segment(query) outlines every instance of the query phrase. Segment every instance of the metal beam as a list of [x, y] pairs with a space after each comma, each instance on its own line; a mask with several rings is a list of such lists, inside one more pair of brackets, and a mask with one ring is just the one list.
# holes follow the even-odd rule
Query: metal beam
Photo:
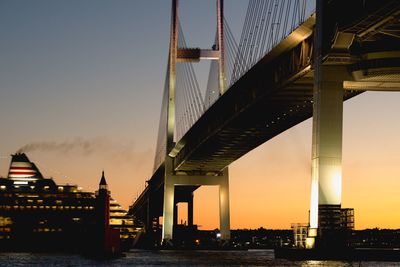
[[172, 0], [171, 25], [169, 57], [169, 61], [168, 66], [169, 70], [168, 99], [168, 107], [167, 130], [167, 155], [174, 146], [174, 141], [175, 119], [175, 100], [176, 78], [176, 64], [178, 45], [179, 23], [178, 12], [178, 8], [179, 0]]
[[217, 35], [218, 41], [217, 46], [219, 54], [219, 91], [220, 95], [224, 94], [226, 87], [225, 66], [225, 57], [224, 52], [225, 54], [224, 41], [224, 1], [222, 0], [217, 0]]
[[400, 82], [396, 82], [368, 81], [363, 82], [357, 81], [344, 81], [343, 83], [343, 87], [345, 90], [366, 91], [385, 91], [389, 92], [400, 91]]
[[209, 49], [189, 48], [179, 48], [178, 50], [177, 57], [177, 61], [180, 62], [198, 62], [201, 60], [219, 60], [220, 54], [220, 52], [216, 50]]

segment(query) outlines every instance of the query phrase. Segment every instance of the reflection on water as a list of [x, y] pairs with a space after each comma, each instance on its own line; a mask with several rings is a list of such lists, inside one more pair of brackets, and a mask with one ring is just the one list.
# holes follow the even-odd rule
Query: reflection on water
[[350, 267], [355, 267], [400, 266], [400, 262], [354, 262], [332, 261], [291, 261], [280, 259], [274, 259], [274, 254], [272, 250], [227, 251], [155, 251], [133, 250], [125, 255], [127, 257], [106, 261], [98, 261], [82, 257], [78, 255], [58, 254], [41, 254], [19, 253], [0, 253], [0, 266], [35, 266], [39, 267], [66, 266], [83, 267], [90, 266], [116, 267], [125, 266], [299, 266], [304, 267], [309, 266]]

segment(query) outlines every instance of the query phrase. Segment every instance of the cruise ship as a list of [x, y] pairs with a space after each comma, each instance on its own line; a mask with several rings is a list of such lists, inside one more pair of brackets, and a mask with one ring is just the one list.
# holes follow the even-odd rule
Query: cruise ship
[[[45, 178], [35, 164], [31, 162], [25, 153], [18, 153], [11, 156], [11, 163], [7, 177], [0, 177], [0, 250], [29, 251], [81, 251], [90, 241], [91, 236], [89, 234], [98, 221], [96, 206], [96, 193], [83, 191], [76, 185], [57, 184], [52, 178]], [[133, 219], [127, 213], [115, 200], [110, 197], [109, 210], [109, 227], [119, 231], [121, 243], [126, 249], [131, 246], [141, 228], [135, 226]], [[102, 181], [106, 181], [103, 172]]]

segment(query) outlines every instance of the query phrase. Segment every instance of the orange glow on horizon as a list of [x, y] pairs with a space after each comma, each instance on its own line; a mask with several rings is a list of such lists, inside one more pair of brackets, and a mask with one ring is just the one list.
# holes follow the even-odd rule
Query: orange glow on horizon
[[[310, 204], [311, 160], [311, 120], [307, 121], [285, 132], [254, 150], [235, 162], [229, 167], [230, 185], [231, 229], [244, 228], [258, 228], [289, 229], [291, 223], [308, 223], [308, 212]], [[358, 112], [350, 116], [344, 115], [342, 207], [355, 208], [355, 229], [375, 228], [400, 228], [400, 215], [398, 211], [400, 204], [400, 153], [399, 126], [395, 123], [389, 124], [379, 120], [380, 117], [395, 116], [396, 112], [387, 110], [375, 115], [371, 112], [365, 115], [366, 104], [371, 98], [360, 96], [345, 103], [345, 110], [356, 105], [365, 107]], [[126, 209], [143, 189], [145, 182], [151, 175], [153, 162], [153, 153], [150, 149], [136, 150], [131, 157], [115, 157], [116, 154], [103, 151], [89, 155], [84, 155], [77, 153], [38, 152], [27, 153], [31, 160], [35, 162], [46, 177], [53, 176], [57, 183], [77, 184], [87, 191], [96, 191], [103, 168], [113, 197]], [[200, 225], [202, 229], [214, 229], [219, 227], [218, 199], [218, 187], [202, 187], [195, 192], [194, 207], [194, 222]], [[9, 158], [2, 157], [0, 161], [0, 173], [5, 177], [9, 166]]]

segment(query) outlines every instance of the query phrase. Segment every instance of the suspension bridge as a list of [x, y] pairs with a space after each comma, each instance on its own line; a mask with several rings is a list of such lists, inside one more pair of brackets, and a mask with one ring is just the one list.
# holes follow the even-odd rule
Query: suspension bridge
[[[400, 2], [395, 0], [329, 0], [316, 0], [316, 10], [310, 15], [305, 13], [311, 1], [301, 0], [249, 0], [240, 40], [236, 41], [224, 15], [224, 0], [216, 0], [216, 14], [217, 20], [215, 41], [207, 49], [188, 47], [179, 20], [179, 0], [172, 0], [170, 44], [153, 175], [149, 179], [146, 187], [130, 208], [130, 213], [145, 225], [147, 238], [156, 242], [173, 242], [174, 227], [177, 223], [177, 203], [188, 202], [188, 224], [193, 226], [193, 192], [202, 185], [219, 185], [220, 229], [222, 240], [230, 240], [229, 187], [229, 165], [248, 152], [293, 126], [313, 116], [311, 197], [308, 239], [309, 246], [314, 247], [316, 239], [329, 235], [329, 231], [337, 229], [340, 219], [342, 171], [342, 123], [343, 101], [368, 90], [383, 91], [400, 91]], [[203, 60], [211, 60], [210, 69], [205, 97], [201, 92], [192, 64]], [[163, 217], [161, 238], [156, 234]]]

